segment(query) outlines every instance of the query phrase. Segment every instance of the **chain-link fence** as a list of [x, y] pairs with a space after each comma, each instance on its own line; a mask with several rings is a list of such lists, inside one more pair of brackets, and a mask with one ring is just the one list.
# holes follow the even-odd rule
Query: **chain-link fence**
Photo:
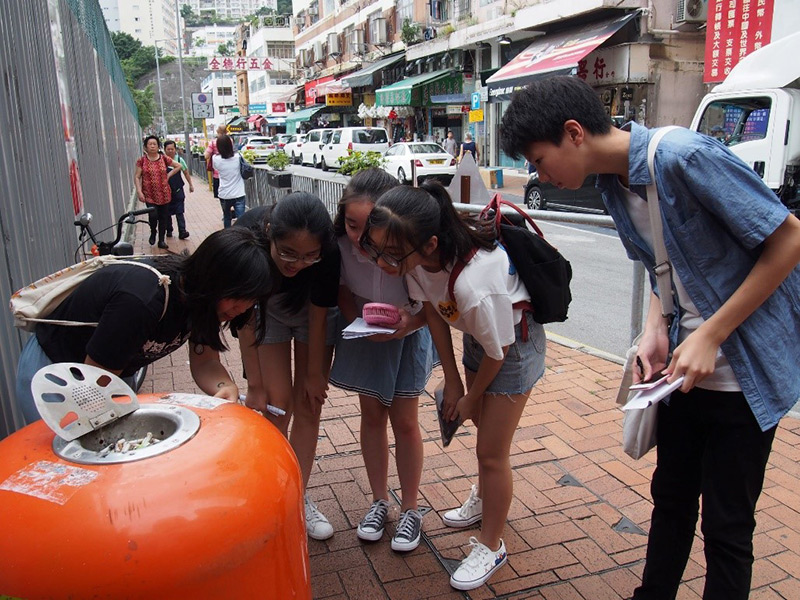
[[[141, 135], [136, 108], [116, 55], [97, 0], [3, 0], [0, 27], [0, 68], [3, 84], [0, 94], [0, 129], [5, 133], [0, 168], [5, 193], [0, 196], [0, 239], [4, 263], [0, 280], [0, 293], [6, 302], [14, 290], [72, 263], [77, 242], [76, 214], [92, 212], [95, 226], [112, 225], [132, 195], [135, 161], [141, 152]], [[3, 311], [0, 327], [3, 351], [0, 360], [0, 439], [24, 424], [13, 403], [18, 355], [28, 336], [15, 329], [9, 311]]]

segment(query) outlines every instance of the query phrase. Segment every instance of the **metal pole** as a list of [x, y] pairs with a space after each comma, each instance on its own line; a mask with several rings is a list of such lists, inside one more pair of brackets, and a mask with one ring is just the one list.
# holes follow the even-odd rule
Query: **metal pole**
[[165, 120], [161, 81], [160, 73], [159, 60], [159, 51], [157, 45], [159, 40], [155, 40], [154, 43], [157, 74], [158, 89], [160, 106], [161, 118], [161, 125], [162, 135], [166, 138], [167, 130], [167, 125]]
[[180, 19], [179, 0], [175, 0], [176, 19], [176, 23], [178, 47], [179, 72], [181, 95], [181, 102], [183, 117], [183, 121], [185, 141], [185, 148], [184, 152], [187, 153], [190, 151], [190, 141], [187, 120], [187, 116], [185, 104], [185, 98], [182, 65], [182, 37], [180, 27]]

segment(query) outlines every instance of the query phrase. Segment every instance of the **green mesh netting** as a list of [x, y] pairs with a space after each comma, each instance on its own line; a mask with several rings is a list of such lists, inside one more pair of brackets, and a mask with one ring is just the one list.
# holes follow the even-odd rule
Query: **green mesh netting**
[[113, 83], [119, 90], [130, 111], [138, 122], [138, 110], [122, 70], [119, 58], [114, 47], [101, 9], [98, 0], [66, 0], [67, 4], [94, 47], [107, 70]]

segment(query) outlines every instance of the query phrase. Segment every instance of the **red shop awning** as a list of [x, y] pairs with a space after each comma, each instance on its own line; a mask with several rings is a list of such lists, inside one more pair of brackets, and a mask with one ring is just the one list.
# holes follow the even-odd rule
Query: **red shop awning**
[[577, 68], [578, 62], [606, 41], [621, 28], [635, 17], [640, 14], [636, 11], [620, 17], [594, 23], [578, 28], [543, 36], [539, 38], [487, 80], [490, 99], [497, 100], [509, 99], [513, 92], [522, 88], [536, 78], [561, 74], [568, 74]]

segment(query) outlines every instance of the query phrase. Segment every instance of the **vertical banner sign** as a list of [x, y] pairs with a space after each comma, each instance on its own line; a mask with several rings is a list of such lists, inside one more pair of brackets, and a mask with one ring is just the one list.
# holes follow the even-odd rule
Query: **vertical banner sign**
[[723, 81], [737, 63], [746, 55], [770, 43], [773, 20], [774, 0], [708, 0], [708, 19], [706, 39], [704, 76], [704, 83], [715, 83]]

